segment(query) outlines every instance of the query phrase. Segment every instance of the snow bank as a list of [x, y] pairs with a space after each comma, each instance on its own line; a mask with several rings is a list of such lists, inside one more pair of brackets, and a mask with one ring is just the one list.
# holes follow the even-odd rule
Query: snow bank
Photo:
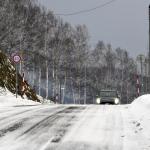
[[[149, 139], [150, 123], [150, 94], [147, 95], [145, 95], [141, 96], [133, 101], [130, 106], [130, 110], [134, 116], [134, 120], [133, 123], [135, 123], [137, 129], [139, 127], [140, 132], [138, 133], [140, 137], [142, 134], [144, 138], [145, 137], [146, 138], [142, 140], [146, 142], [148, 141], [145, 139]], [[139, 130], [134, 131], [136, 132]]]
[[148, 95], [143, 95], [134, 100], [131, 104], [132, 109], [136, 109], [134, 108], [139, 109], [145, 109], [150, 111], [150, 94], [146, 94]]
[[37, 95], [38, 99], [40, 100], [41, 104], [55, 104], [52, 100], [41, 97], [43, 96]]
[[145, 116], [148, 116], [146, 115], [150, 114], [150, 94], [146, 94], [148, 95], [143, 95], [139, 97], [132, 102], [130, 106], [130, 108], [133, 114], [138, 118]]
[[29, 100], [25, 98], [26, 99], [22, 99], [19, 95], [17, 99], [14, 94], [13, 94], [9, 91], [8, 90], [6, 91], [2, 94], [0, 96], [0, 107], [6, 106], [10, 106], [23, 105], [40, 105], [40, 103], [32, 101], [33, 100]]

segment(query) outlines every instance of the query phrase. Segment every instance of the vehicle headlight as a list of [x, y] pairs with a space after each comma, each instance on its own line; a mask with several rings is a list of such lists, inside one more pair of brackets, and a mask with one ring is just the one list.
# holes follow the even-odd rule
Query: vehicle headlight
[[100, 104], [101, 100], [100, 98], [97, 98], [96, 101], [97, 104]]
[[115, 104], [119, 104], [119, 99], [117, 98], [114, 99]]

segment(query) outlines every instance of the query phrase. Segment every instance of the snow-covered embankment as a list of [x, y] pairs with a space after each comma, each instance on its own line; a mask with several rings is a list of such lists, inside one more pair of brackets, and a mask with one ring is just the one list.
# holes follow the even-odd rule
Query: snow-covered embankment
[[6, 106], [10, 106], [23, 105], [41, 105], [39, 104], [41, 103], [37, 102], [31, 100], [26, 99], [28, 98], [22, 99], [19, 95], [18, 98], [14, 97], [16, 96], [9, 91], [7, 90], [2, 94], [0, 94], [0, 107]]
[[139, 97], [133, 101], [130, 108], [131, 108], [131, 111], [134, 116], [136, 120], [135, 119], [135, 124], [136, 122], [138, 127], [139, 126], [143, 135], [148, 139], [149, 139], [150, 133], [149, 134], [150, 128], [150, 94], [146, 94], [148, 95], [144, 95]]

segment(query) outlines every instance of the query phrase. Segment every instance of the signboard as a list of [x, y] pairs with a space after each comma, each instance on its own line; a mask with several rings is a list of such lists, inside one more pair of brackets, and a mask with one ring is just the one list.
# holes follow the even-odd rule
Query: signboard
[[17, 99], [18, 91], [18, 69], [17, 65], [21, 60], [21, 56], [17, 53], [12, 53], [11, 56], [11, 60], [15, 63], [16, 69], [16, 97]]

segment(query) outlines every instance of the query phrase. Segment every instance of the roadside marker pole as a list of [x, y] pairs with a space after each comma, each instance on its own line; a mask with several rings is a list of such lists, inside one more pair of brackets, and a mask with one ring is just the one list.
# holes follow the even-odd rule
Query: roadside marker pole
[[137, 83], [136, 81], [137, 87], [137, 95], [139, 98], [140, 94], [140, 85], [139, 80], [139, 76], [137, 74]]

